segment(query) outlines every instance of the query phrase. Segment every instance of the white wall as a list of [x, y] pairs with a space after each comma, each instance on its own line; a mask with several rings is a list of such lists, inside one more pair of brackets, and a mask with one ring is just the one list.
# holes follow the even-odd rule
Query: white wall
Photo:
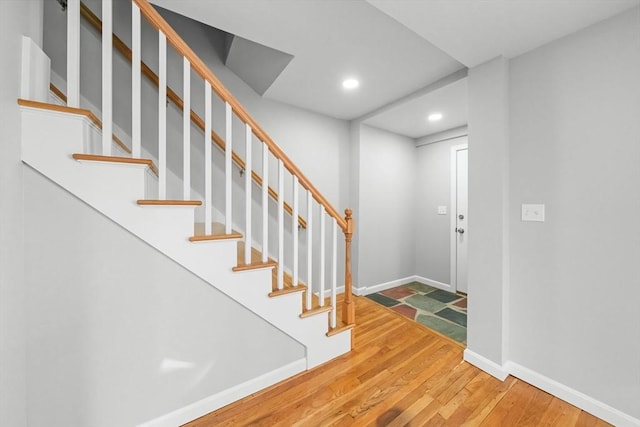
[[[304, 358], [303, 346], [190, 273], [25, 165], [25, 250], [28, 255], [25, 266], [29, 316], [28, 341], [28, 369], [29, 425], [74, 426], [99, 426], [132, 425], [154, 418]], [[44, 219], [40, 213], [45, 211], [49, 214]]]
[[16, 100], [20, 97], [22, 35], [30, 36], [38, 45], [42, 42], [42, 1], [5, 0], [0, 2], [0, 56], [3, 64], [0, 68], [0, 115], [2, 122], [0, 129], [0, 142], [2, 153], [0, 157], [0, 376], [0, 419], [3, 426], [27, 426], [26, 373], [26, 349], [25, 330], [26, 326], [24, 276], [24, 240], [23, 235], [24, 213], [22, 202], [23, 198], [23, 181], [20, 144], [20, 118]]
[[415, 170], [415, 143], [413, 139], [361, 124], [359, 143], [360, 147], [359, 208], [356, 218], [358, 222], [358, 280], [357, 287], [369, 287], [415, 275], [414, 192]]
[[[416, 160], [417, 164], [415, 180], [415, 274], [421, 277], [450, 285], [450, 277], [451, 215], [455, 214], [451, 205], [451, 146], [468, 143], [465, 136], [421, 145], [428, 138], [421, 138], [416, 141]], [[438, 215], [438, 206], [447, 206], [447, 215]]]
[[508, 197], [508, 64], [505, 58], [498, 58], [469, 70], [468, 82], [469, 158], [468, 213], [469, 217], [468, 256], [468, 292], [469, 298], [468, 351], [480, 355], [497, 366], [502, 366], [506, 353], [503, 347], [505, 330], [508, 320], [505, 316], [505, 305], [508, 280], [508, 223], [507, 219]]
[[[640, 278], [637, 267], [640, 256], [640, 224], [637, 219], [640, 206], [640, 7], [513, 59], [510, 66], [511, 150], [509, 219], [511, 223], [511, 266], [509, 359], [639, 419], [640, 419], [640, 312], [636, 303], [640, 300]], [[546, 203], [545, 223], [520, 222], [521, 203]]]

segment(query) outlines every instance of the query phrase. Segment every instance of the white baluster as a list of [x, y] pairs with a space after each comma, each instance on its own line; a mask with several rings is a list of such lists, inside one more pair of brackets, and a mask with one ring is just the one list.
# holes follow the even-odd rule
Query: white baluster
[[298, 268], [298, 263], [299, 259], [298, 254], [298, 248], [299, 244], [298, 240], [299, 232], [298, 226], [299, 198], [299, 182], [298, 178], [294, 174], [293, 179], [293, 199], [292, 220], [293, 258], [292, 281], [292, 285], [297, 288], [298, 284], [299, 273]]
[[140, 8], [132, 1], [132, 158], [141, 158], [141, 33]]
[[113, 73], [112, 60], [112, 0], [102, 0], [102, 154], [109, 157], [111, 153], [113, 128], [112, 123], [112, 77]]
[[191, 100], [190, 91], [191, 69], [189, 60], [185, 57], [183, 60], [183, 200], [190, 200], [191, 196], [191, 183], [190, 185], [191, 172], [190, 168], [191, 164], [190, 145], [191, 127], [190, 106]]
[[247, 124], [245, 128], [246, 129], [245, 140], [245, 246], [244, 251], [245, 261], [246, 265], [251, 263], [252, 235], [251, 219], [252, 203], [252, 178], [251, 174], [252, 170], [252, 132], [251, 127]]
[[309, 310], [312, 308], [312, 275], [313, 236], [313, 209], [312, 211], [313, 200], [312, 193], [307, 189], [307, 262], [307, 280], [306, 303], [306, 309]]
[[268, 214], [269, 210], [268, 187], [269, 183], [268, 179], [269, 159], [269, 149], [267, 145], [263, 143], [262, 164], [262, 173], [263, 179], [261, 192], [262, 190], [262, 262], [265, 263], [268, 261]]
[[321, 204], [320, 207], [320, 268], [319, 299], [319, 304], [322, 308], [324, 305], [325, 276], [325, 212], [324, 208]]
[[233, 174], [232, 163], [232, 109], [230, 104], [226, 101], [225, 106], [225, 122], [226, 126], [225, 147], [225, 234], [231, 234], [232, 230], [232, 178]]
[[336, 302], [337, 292], [337, 222], [334, 218], [330, 218], [332, 219], [332, 264], [331, 299], [331, 308], [332, 306], [330, 322], [331, 328], [336, 328], [337, 306]]
[[80, 107], [80, 0], [68, 0], [67, 5], [67, 105], [70, 107]]
[[166, 36], [160, 30], [159, 35], [159, 84], [158, 107], [158, 127], [159, 149], [158, 159], [159, 163], [159, 199], [163, 200], [166, 199], [166, 112], [167, 114], [166, 97], [167, 74], [166, 65], [167, 54], [166, 43]]
[[280, 158], [278, 161], [278, 259], [277, 282], [277, 289], [281, 290], [284, 286], [284, 166], [283, 162]]
[[204, 205], [205, 213], [205, 235], [212, 235], [212, 148], [212, 93], [211, 84], [207, 81], [205, 81], [205, 151], [204, 149], [205, 154], [204, 158], [205, 162], [205, 201]]

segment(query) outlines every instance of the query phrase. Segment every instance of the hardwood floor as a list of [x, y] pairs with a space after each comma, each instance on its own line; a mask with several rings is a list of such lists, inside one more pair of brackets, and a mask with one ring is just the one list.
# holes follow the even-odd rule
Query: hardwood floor
[[356, 297], [357, 316], [353, 351], [319, 367], [303, 373], [189, 423], [188, 427], [255, 425], [264, 426], [456, 426], [529, 426], [542, 425], [565, 426], [604, 426], [608, 424], [577, 408], [511, 376], [501, 382], [462, 360], [462, 346], [363, 297]]

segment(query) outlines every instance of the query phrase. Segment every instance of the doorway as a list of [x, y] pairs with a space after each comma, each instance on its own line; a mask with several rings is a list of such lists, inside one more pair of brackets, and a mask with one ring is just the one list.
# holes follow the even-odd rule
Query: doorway
[[451, 226], [450, 265], [451, 271], [450, 275], [451, 287], [456, 292], [467, 294], [467, 244], [469, 231], [468, 226], [468, 148], [467, 144], [460, 144], [451, 147]]

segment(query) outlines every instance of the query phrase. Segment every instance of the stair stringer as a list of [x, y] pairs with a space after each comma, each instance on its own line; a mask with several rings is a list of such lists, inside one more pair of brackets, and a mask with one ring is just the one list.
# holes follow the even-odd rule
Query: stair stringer
[[138, 206], [136, 200], [145, 198], [147, 167], [142, 165], [76, 161], [70, 156], [74, 153], [88, 153], [89, 141], [100, 131], [85, 115], [46, 110], [22, 106], [22, 161], [181, 265], [305, 346], [308, 369], [350, 351], [351, 345], [351, 334], [349, 330], [327, 337], [328, 320], [323, 315], [300, 319], [301, 299], [299, 292], [274, 298], [267, 296], [272, 289], [272, 273], [270, 269], [253, 270], [235, 273], [232, 268], [236, 263], [236, 241], [225, 241], [190, 243], [187, 238], [193, 234], [194, 220], [194, 206]]

